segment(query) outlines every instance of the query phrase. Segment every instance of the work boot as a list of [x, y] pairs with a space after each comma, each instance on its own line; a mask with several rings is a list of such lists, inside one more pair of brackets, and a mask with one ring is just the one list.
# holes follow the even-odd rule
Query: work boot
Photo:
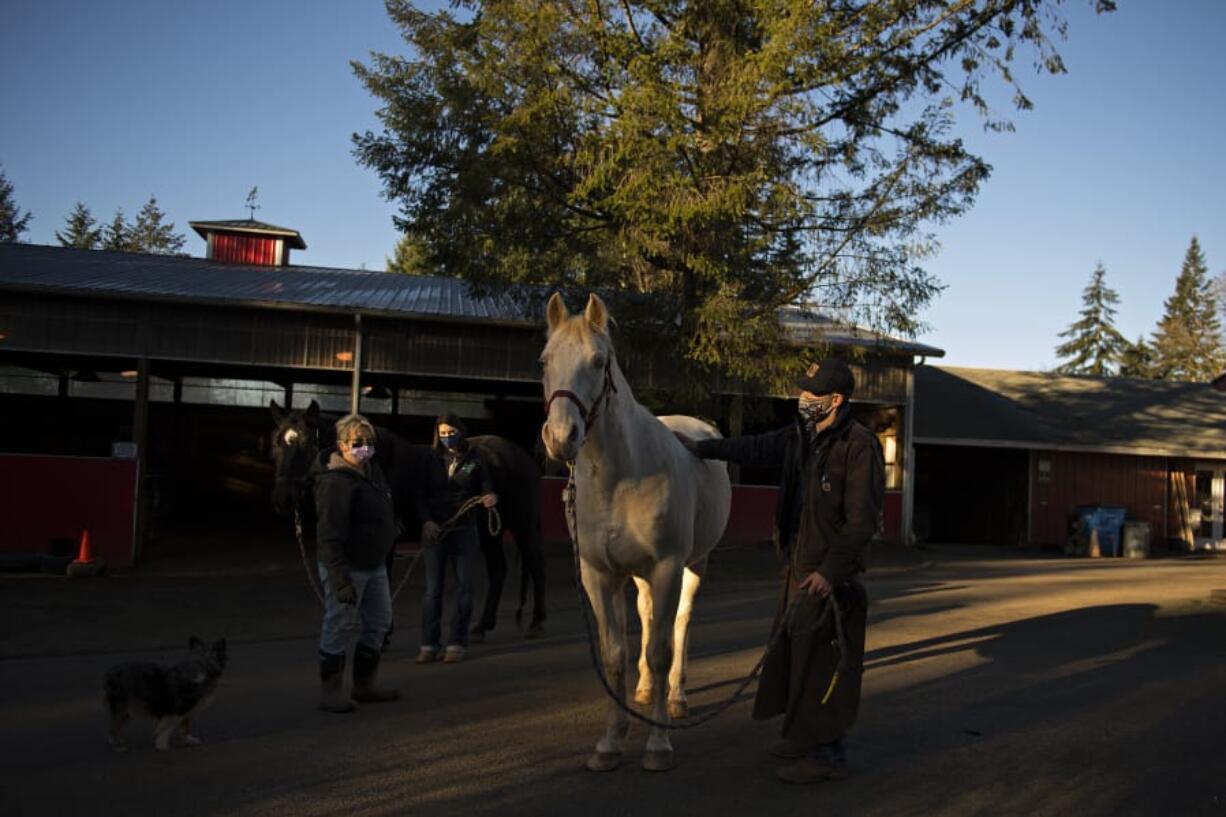
[[793, 764], [777, 770], [777, 777], [784, 782], [799, 784], [819, 783], [828, 780], [839, 780], [846, 777], [846, 754], [841, 740], [832, 743], [819, 745], [816, 751], [810, 753]]
[[457, 644], [452, 644], [447, 646], [443, 658], [443, 662], [448, 664], [455, 663], [463, 662], [466, 652], [465, 647]]
[[344, 653], [338, 654], [331, 654], [320, 650], [320, 673], [322, 693], [318, 708], [322, 711], [341, 714], [353, 712], [356, 708], [352, 701], [343, 695], [343, 685], [346, 657]]
[[353, 669], [353, 685], [352, 696], [353, 700], [366, 703], [397, 701], [399, 695], [398, 690], [376, 686], [378, 668], [382, 654], [378, 651], [360, 643], [355, 650]]
[[435, 647], [427, 646], [421, 646], [415, 660], [416, 664], [427, 664], [435, 662], [439, 658], [438, 651]]

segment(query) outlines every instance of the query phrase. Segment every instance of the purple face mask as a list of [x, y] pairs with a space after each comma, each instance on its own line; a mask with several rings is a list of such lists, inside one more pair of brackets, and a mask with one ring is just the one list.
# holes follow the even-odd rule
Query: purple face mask
[[350, 457], [361, 465], [369, 460], [375, 455], [375, 449], [373, 445], [367, 445], [363, 446], [356, 446], [350, 449]]

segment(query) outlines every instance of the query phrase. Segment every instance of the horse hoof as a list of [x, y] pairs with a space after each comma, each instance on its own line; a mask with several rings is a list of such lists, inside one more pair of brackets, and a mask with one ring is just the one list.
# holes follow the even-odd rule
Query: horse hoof
[[667, 771], [672, 769], [674, 765], [674, 753], [670, 750], [648, 750], [643, 757], [642, 766], [645, 770], [652, 771]]
[[649, 689], [639, 689], [635, 691], [634, 698], [635, 703], [639, 705], [649, 705], [652, 701], [652, 691]]
[[598, 751], [593, 753], [586, 763], [586, 767], [589, 771], [598, 772], [606, 772], [614, 770], [620, 766], [621, 760], [621, 754], [616, 752], [602, 752]]
[[667, 710], [670, 718], [677, 719], [684, 718], [689, 715], [688, 705], [686, 701], [668, 701], [667, 706]]

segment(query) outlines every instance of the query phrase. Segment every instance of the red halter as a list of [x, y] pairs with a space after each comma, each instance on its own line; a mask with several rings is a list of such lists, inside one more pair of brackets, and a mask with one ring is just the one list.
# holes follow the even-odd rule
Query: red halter
[[590, 412], [580, 398], [573, 391], [561, 389], [554, 391], [546, 401], [545, 409], [547, 417], [553, 401], [560, 397], [571, 400], [578, 408], [584, 421], [586, 434], [587, 430], [598, 417], [603, 403], [607, 403], [610, 393], [616, 393], [617, 390], [611, 374], [611, 357], [604, 366], [604, 384], [592, 405]]

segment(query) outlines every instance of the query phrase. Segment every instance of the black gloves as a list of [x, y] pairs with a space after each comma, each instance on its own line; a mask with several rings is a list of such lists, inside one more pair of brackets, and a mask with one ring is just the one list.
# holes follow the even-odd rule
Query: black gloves
[[694, 440], [679, 432], [673, 431], [674, 435], [684, 448], [691, 454], [701, 458], [697, 449], [697, 444]]

